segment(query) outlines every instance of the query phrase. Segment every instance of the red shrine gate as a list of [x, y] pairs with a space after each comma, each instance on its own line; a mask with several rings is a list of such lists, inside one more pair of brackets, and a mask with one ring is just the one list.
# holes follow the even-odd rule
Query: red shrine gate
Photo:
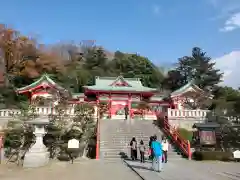
[[[164, 101], [161, 95], [157, 96], [155, 95], [158, 91], [157, 89], [145, 87], [142, 84], [139, 78], [124, 78], [120, 76], [116, 78], [114, 77], [96, 77], [96, 81], [95, 85], [91, 86], [84, 86], [84, 90], [87, 101], [92, 100], [88, 98], [94, 96], [97, 102], [104, 103], [108, 104], [109, 109], [108, 116], [109, 119], [124, 119], [126, 111], [128, 112], [127, 114], [132, 118], [144, 113], [144, 119], [156, 119], [156, 111], [159, 111], [165, 108], [160, 107], [164, 105], [166, 110], [169, 106], [169, 103]], [[151, 108], [140, 109], [139, 105], [144, 102]]]

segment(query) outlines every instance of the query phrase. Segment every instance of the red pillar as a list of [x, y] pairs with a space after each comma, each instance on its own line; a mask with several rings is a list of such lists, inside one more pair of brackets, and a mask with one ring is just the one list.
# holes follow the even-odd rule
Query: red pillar
[[109, 99], [109, 117], [111, 120], [112, 116], [112, 97], [110, 92]]
[[32, 93], [33, 92], [29, 91], [28, 96], [29, 103], [32, 104]]
[[99, 159], [100, 143], [100, 125], [99, 110], [99, 97], [97, 94], [97, 99], [96, 103], [97, 107], [97, 130], [96, 145], [96, 159]]
[[129, 116], [131, 119], [131, 94], [129, 94], [128, 97], [128, 104]]
[[188, 159], [191, 160], [192, 158], [191, 147], [189, 139], [187, 142], [188, 146]]
[[4, 148], [3, 135], [2, 136], [0, 132], [0, 164], [1, 164], [3, 159], [1, 159], [3, 155], [2, 156], [2, 151]]

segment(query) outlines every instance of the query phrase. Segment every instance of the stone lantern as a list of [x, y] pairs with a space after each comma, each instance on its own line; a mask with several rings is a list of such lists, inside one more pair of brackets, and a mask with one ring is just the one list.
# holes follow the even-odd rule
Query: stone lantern
[[33, 134], [34, 134], [36, 139], [34, 144], [30, 147], [24, 158], [23, 167], [31, 168], [34, 167], [40, 167], [45, 165], [48, 164], [49, 160], [49, 152], [48, 152], [46, 147], [43, 142], [43, 138], [46, 133], [45, 128], [46, 125], [49, 124], [49, 120], [48, 117], [39, 117], [33, 120], [27, 122], [32, 125], [34, 126], [34, 130]]

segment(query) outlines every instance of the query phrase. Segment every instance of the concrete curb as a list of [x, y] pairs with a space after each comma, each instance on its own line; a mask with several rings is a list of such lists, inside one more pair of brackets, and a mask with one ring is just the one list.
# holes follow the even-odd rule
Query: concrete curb
[[142, 180], [146, 180], [145, 179], [141, 174], [140, 176], [140, 172], [139, 174], [135, 169], [136, 168], [134, 168], [127, 162], [125, 161], [127, 160], [123, 160], [123, 161], [132, 171], [136, 173], [136, 175], [140, 177]]

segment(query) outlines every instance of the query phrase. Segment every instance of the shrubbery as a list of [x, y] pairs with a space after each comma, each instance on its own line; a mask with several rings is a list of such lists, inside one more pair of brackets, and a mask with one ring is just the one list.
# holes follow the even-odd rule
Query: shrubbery
[[192, 131], [188, 131], [187, 129], [182, 128], [178, 128], [177, 130], [179, 134], [181, 137], [182, 138], [185, 140], [187, 140], [192, 141], [193, 133]]
[[198, 160], [211, 160], [228, 161], [233, 160], [233, 156], [232, 152], [215, 151], [195, 151], [193, 154], [193, 159]]

